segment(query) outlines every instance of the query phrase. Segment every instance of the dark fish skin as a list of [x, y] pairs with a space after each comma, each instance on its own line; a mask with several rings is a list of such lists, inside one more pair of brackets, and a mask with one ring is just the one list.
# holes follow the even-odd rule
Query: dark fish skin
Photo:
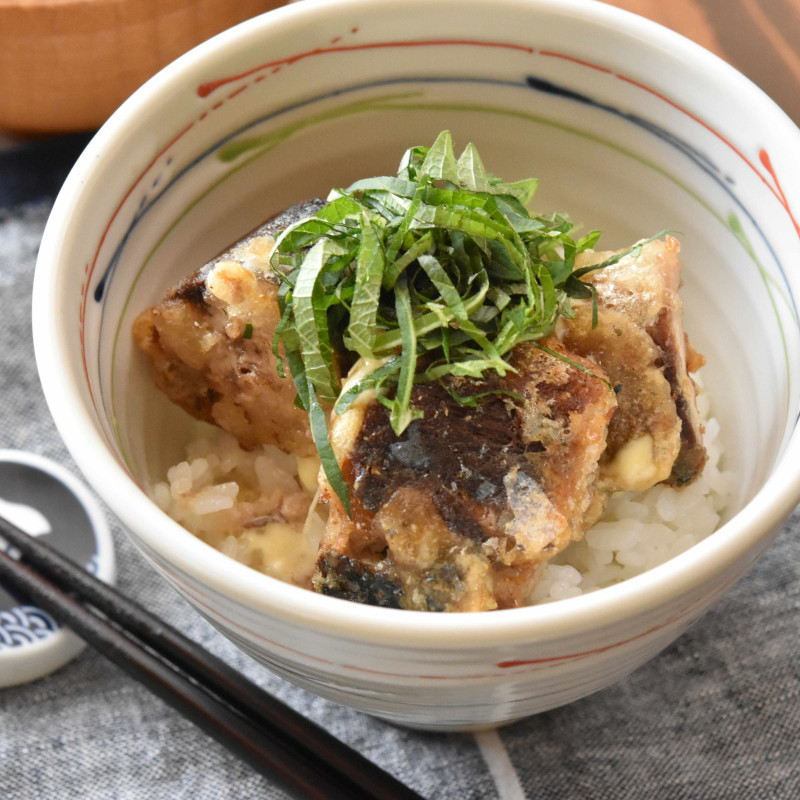
[[[521, 605], [537, 579], [542, 563], [583, 535], [586, 525], [595, 518], [594, 483], [608, 423], [617, 402], [599, 367], [588, 373], [586, 361], [571, 365], [531, 345], [519, 345], [510, 361], [517, 371], [503, 379], [452, 380], [446, 388], [437, 383], [415, 385], [411, 403], [424, 414], [397, 437], [391, 427], [387, 409], [375, 400], [364, 407], [356, 435], [342, 462], [344, 476], [351, 488], [351, 517], [346, 517], [336, 496], [329, 496], [330, 515], [312, 584], [319, 592], [356, 601], [427, 611], [473, 611]], [[482, 397], [474, 406], [461, 404], [453, 393]], [[564, 353], [557, 340], [547, 345]]]
[[[674, 310], [665, 308], [649, 331], [654, 341], [665, 355], [664, 374], [673, 389], [673, 396], [678, 416], [681, 421], [681, 448], [673, 466], [669, 483], [678, 487], [687, 485], [700, 475], [705, 465], [707, 458], [703, 437], [702, 425], [699, 419], [695, 398], [695, 389], [687, 368], [687, 352], [691, 347], [681, 328], [676, 328]], [[698, 358], [697, 354], [692, 351], [690, 357]]]
[[[253, 239], [264, 237], [276, 238], [284, 230], [290, 226], [314, 214], [326, 204], [324, 200], [317, 198], [294, 204], [264, 222], [236, 243], [205, 264], [195, 273], [187, 279], [186, 284], [197, 284], [203, 289], [203, 278], [215, 264], [233, 257], [233, 253], [242, 245]], [[179, 284], [175, 290], [179, 295], [184, 284]]]
[[364, 604], [375, 605], [390, 608], [401, 608], [401, 601], [403, 590], [399, 582], [386, 574], [378, 575], [355, 559], [337, 553], [331, 552], [320, 557], [319, 570], [332, 577], [322, 590], [324, 594]]

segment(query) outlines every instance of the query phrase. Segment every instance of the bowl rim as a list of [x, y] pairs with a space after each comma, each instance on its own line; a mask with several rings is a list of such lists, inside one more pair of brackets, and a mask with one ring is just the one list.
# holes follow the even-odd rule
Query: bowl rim
[[[92, 173], [113, 148], [117, 138], [144, 109], [165, 102], [173, 86], [179, 85], [205, 58], [276, 25], [302, 25], [324, 12], [340, 14], [344, 8], [359, 8], [372, 14], [395, 6], [394, 0], [306, 0], [266, 12], [213, 37], [168, 65], [129, 98], [100, 129], [76, 163], [56, 199], [42, 239], [34, 282], [33, 326], [36, 357], [44, 393], [58, 429], [80, 469], [134, 536], [166, 561], [217, 592], [252, 609], [343, 638], [417, 648], [476, 648], [533, 640], [556, 640], [643, 614], [694, 590], [765, 543], [800, 500], [800, 469], [784, 467], [800, 464], [800, 433], [795, 429], [768, 481], [733, 518], [705, 540], [658, 567], [603, 590], [552, 603], [484, 614], [426, 614], [362, 605], [313, 593], [259, 573], [219, 553], [174, 522], [146, 496], [111, 452], [83, 402], [78, 376], [70, 369], [66, 343], [59, 335], [60, 304], [58, 282], [61, 245], [71, 229], [71, 213]], [[723, 60], [677, 33], [622, 9], [588, 0], [502, 0], [503, 4], [540, 12], [587, 18], [600, 25], [620, 28], [658, 48], [669, 48], [678, 58], [690, 58], [718, 79], [732, 81], [777, 124], [787, 124], [800, 146], [800, 131], [768, 96]], [[439, 0], [455, 7], [484, 3], [479, 0]]]

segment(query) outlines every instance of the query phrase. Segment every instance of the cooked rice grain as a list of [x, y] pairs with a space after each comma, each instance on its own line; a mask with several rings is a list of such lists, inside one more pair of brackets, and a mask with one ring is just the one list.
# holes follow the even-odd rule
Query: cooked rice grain
[[155, 502], [174, 519], [204, 541], [230, 557], [275, 577], [308, 588], [324, 526], [324, 509], [315, 502], [318, 461], [306, 458], [300, 459], [267, 445], [250, 451], [241, 450], [233, 435], [214, 429], [188, 444], [186, 459], [167, 470], [167, 481], [156, 484], [151, 494]]

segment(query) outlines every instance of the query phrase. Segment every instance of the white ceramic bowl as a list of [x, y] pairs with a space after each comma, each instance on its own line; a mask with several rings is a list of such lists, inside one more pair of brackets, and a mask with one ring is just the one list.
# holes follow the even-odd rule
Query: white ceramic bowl
[[[797, 304], [800, 293], [800, 131], [752, 84], [714, 56], [664, 28], [601, 3], [578, 0], [312, 0], [270, 12], [222, 34], [167, 67], [121, 107], [90, 143], [59, 195], [41, 245], [34, 292], [35, 344], [43, 385], [61, 434], [90, 482], [129, 528], [134, 540], [174, 587], [234, 642], [275, 672], [324, 697], [400, 723], [436, 730], [500, 724], [578, 699], [624, 676], [673, 641], [744, 573], [800, 498], [800, 441], [795, 430], [800, 396], [800, 339]], [[601, 244], [612, 249], [666, 227], [681, 232], [688, 330], [709, 361], [705, 374], [737, 484], [726, 521], [711, 537], [659, 568], [597, 593], [536, 607], [468, 615], [425, 614], [357, 605], [285, 585], [221, 556], [166, 517], [141, 490], [177, 455], [183, 418], [156, 393], [131, 343], [130, 322], [169, 286], [271, 214], [290, 204], [367, 175], [393, 173], [405, 147], [430, 143], [443, 128], [451, 129], [458, 148], [474, 140], [490, 170], [508, 179], [539, 176], [538, 208], [568, 210], [575, 220], [607, 231]]]

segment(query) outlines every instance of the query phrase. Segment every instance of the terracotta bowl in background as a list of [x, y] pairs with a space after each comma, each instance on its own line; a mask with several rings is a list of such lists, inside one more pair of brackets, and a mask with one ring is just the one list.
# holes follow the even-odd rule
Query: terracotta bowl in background
[[73, 132], [97, 128], [137, 88], [170, 61], [211, 36], [235, 24], [282, 4], [279, 0], [69, 0], [0, 0], [0, 129], [22, 134]]

